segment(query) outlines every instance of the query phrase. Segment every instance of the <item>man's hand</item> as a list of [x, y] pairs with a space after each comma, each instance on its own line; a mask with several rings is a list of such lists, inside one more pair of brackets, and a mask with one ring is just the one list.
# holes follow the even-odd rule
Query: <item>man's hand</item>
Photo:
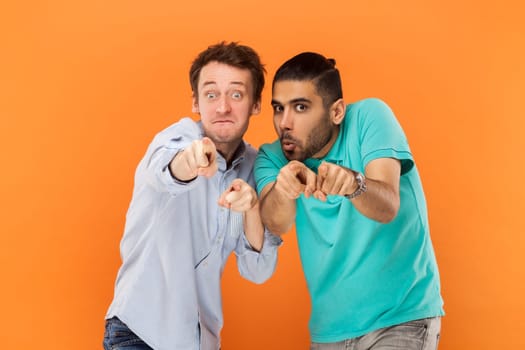
[[327, 195], [344, 195], [353, 193], [358, 188], [355, 179], [355, 175], [352, 170], [329, 162], [322, 162], [318, 168], [318, 172], [316, 182], [316, 188], [317, 190], [314, 195], [316, 198], [325, 201]]
[[303, 192], [307, 198], [316, 191], [316, 174], [301, 162], [292, 160], [285, 166], [281, 168], [278, 175], [273, 189], [290, 199], [297, 199]]
[[242, 179], [234, 179], [231, 184], [227, 190], [223, 192], [218, 201], [218, 204], [223, 207], [239, 212], [245, 212], [255, 207], [258, 203], [258, 199], [257, 194], [253, 188]]
[[181, 181], [188, 181], [193, 179], [198, 176], [212, 177], [218, 169], [218, 165], [216, 160], [217, 156], [217, 150], [212, 140], [205, 136], [202, 140], [195, 140], [186, 148], [177, 154], [170, 164], [170, 171], [175, 178]]

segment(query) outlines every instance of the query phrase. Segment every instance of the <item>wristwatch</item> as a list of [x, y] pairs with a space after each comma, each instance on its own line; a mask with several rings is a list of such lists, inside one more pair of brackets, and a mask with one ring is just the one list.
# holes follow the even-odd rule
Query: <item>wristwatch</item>
[[354, 172], [355, 180], [356, 182], [357, 180], [357, 189], [352, 193], [347, 195], [343, 195], [348, 199], [352, 199], [360, 195], [365, 192], [366, 192], [367, 189], [366, 182], [365, 178], [363, 174], [359, 172]]

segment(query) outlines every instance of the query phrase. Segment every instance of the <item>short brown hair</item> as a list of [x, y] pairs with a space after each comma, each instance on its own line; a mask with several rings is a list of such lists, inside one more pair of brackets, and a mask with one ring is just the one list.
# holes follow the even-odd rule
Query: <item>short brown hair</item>
[[227, 43], [224, 41], [217, 44], [210, 46], [204, 51], [199, 54], [193, 62], [189, 72], [189, 77], [192, 90], [197, 96], [198, 90], [198, 82], [201, 69], [209, 63], [214, 61], [243, 69], [247, 69], [251, 72], [254, 90], [253, 97], [255, 101], [260, 101], [265, 81], [264, 75], [266, 72], [264, 66], [261, 62], [259, 55], [251, 48], [245, 45], [241, 45], [236, 42]]

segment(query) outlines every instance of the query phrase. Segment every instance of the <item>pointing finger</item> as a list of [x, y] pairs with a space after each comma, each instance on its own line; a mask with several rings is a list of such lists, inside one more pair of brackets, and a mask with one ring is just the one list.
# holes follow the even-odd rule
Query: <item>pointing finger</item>
[[199, 147], [197, 152], [196, 159], [198, 156], [199, 164], [198, 174], [204, 176], [209, 177], [213, 176], [216, 172], [218, 168], [217, 157], [217, 153], [215, 145], [212, 140], [205, 136], [199, 143]]
[[216, 149], [215, 145], [211, 139], [205, 136], [202, 140], [203, 153], [205, 154], [207, 158], [209, 163], [211, 163], [215, 162], [216, 158]]
[[196, 161], [197, 166], [200, 167], [207, 167], [209, 163], [208, 157], [206, 155], [204, 147], [203, 141], [196, 141], [195, 144], [194, 153]]
[[303, 170], [303, 175], [305, 182], [305, 188], [304, 192], [306, 197], [308, 198], [316, 189], [316, 179], [317, 177], [315, 173], [308, 168], [305, 167]]
[[239, 192], [235, 191], [231, 191], [225, 196], [225, 200], [230, 204], [237, 200], [239, 197]]
[[328, 166], [326, 162], [322, 162], [320, 166], [318, 168], [317, 181], [316, 188], [319, 190], [321, 190], [325, 180], [328, 174]]

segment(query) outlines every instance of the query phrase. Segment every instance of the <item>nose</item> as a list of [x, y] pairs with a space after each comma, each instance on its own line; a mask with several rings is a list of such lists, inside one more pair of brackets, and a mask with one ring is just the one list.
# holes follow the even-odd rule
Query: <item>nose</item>
[[228, 113], [231, 111], [231, 107], [229, 102], [226, 96], [225, 96], [221, 98], [220, 98], [218, 102], [216, 111], [219, 113], [223, 114]]
[[284, 109], [284, 111], [282, 113], [279, 123], [279, 127], [283, 130], [289, 130], [293, 129], [293, 118], [292, 114], [288, 109]]

